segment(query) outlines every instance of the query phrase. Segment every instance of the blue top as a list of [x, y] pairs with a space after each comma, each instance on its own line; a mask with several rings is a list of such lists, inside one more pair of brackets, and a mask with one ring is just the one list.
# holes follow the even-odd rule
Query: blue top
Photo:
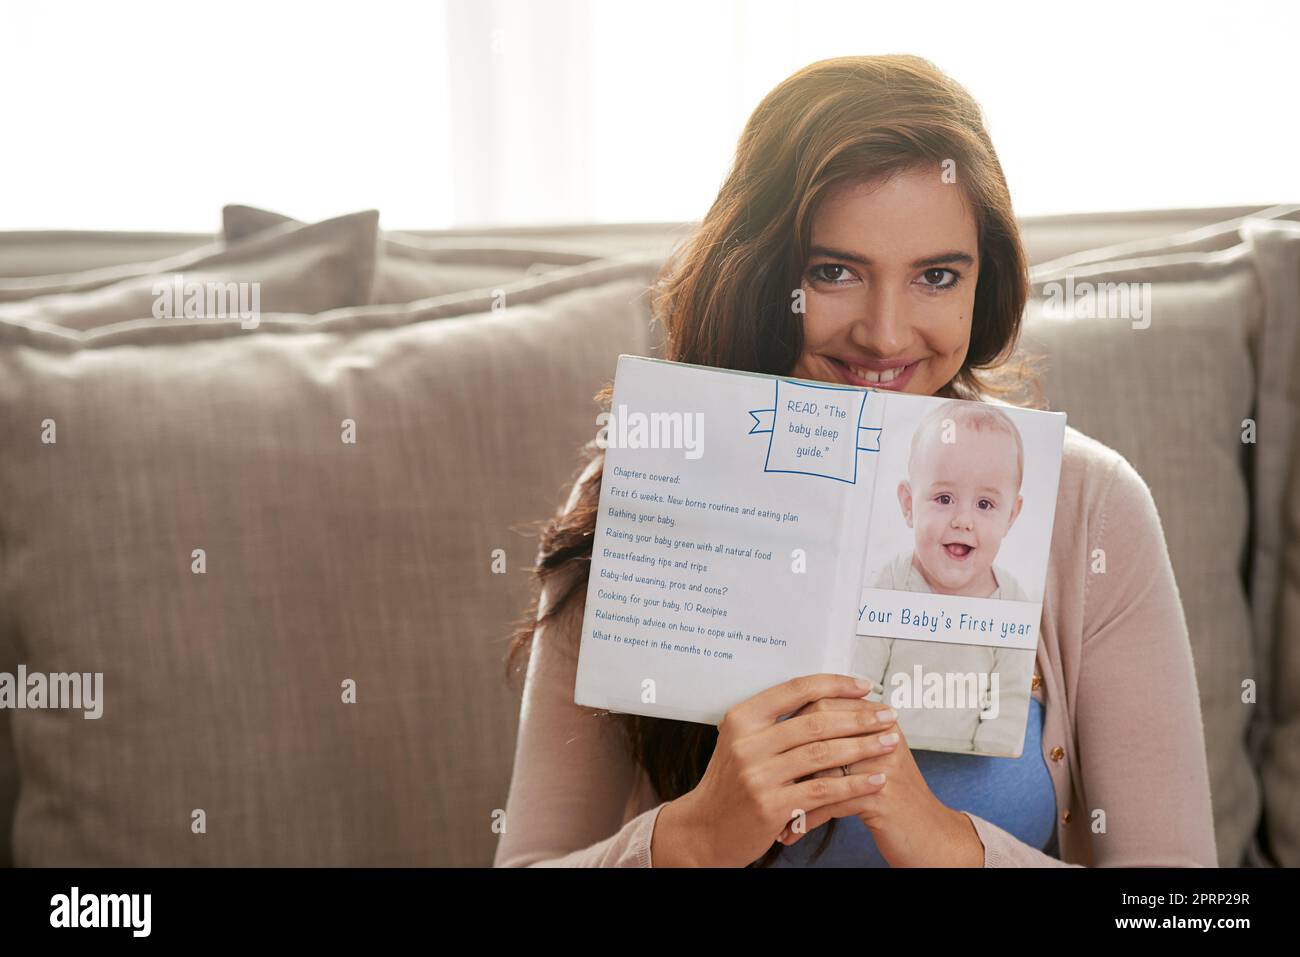
[[[1031, 696], [1023, 753], [1019, 758], [1013, 758], [921, 750], [912, 752], [918, 767], [934, 795], [949, 808], [972, 813], [1000, 827], [1031, 846], [1056, 856], [1056, 806], [1054, 786], [1041, 749], [1043, 705]], [[888, 867], [869, 830], [857, 816], [837, 818], [834, 835], [816, 862], [809, 860], [823, 839], [825, 825], [804, 835], [794, 846], [783, 848], [772, 867]]]

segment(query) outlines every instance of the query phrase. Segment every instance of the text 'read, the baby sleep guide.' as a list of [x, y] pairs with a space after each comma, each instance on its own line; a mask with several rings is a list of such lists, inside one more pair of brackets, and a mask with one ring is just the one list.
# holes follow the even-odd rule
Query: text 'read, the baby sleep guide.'
[[577, 672], [575, 703], [599, 709], [712, 724], [744, 699], [797, 675], [836, 671], [878, 682], [912, 748], [1017, 757], [1023, 751], [1066, 422], [1064, 413], [1019, 408], [1000, 402], [953, 400], [623, 355], [619, 358], [610, 410], [599, 419], [604, 463]]

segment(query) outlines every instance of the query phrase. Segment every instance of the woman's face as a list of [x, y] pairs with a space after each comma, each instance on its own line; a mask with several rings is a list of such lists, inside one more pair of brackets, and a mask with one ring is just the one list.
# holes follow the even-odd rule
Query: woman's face
[[810, 258], [802, 274], [804, 348], [791, 376], [927, 395], [936, 394], [960, 369], [967, 352], [979, 264], [977, 226], [958, 184], [944, 182], [937, 167], [904, 171], [887, 180], [868, 183], [845, 183], [830, 192], [817, 210], [812, 228]]

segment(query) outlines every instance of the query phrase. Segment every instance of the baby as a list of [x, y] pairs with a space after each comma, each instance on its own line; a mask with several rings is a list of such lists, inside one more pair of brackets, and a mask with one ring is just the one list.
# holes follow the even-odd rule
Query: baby
[[[1021, 435], [1009, 416], [991, 404], [951, 401], [936, 406], [922, 418], [912, 438], [907, 477], [899, 482], [897, 493], [903, 517], [914, 533], [914, 545], [883, 566], [868, 583], [869, 587], [1026, 602], [1030, 598], [1008, 572], [994, 563], [1000, 546], [1021, 512], [1024, 453]], [[854, 671], [880, 682], [911, 744], [934, 750], [980, 752], [1017, 756], [1022, 746], [1035, 650], [862, 636], [859, 640]], [[974, 675], [966, 687], [978, 687], [977, 699], [964, 707], [941, 701], [928, 708], [893, 693], [915, 680], [918, 666], [922, 675], [952, 673], [956, 681]]]

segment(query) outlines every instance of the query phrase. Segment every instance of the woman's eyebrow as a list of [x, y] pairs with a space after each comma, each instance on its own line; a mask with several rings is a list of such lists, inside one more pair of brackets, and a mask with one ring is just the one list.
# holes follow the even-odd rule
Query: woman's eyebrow
[[[939, 253], [913, 261], [909, 267], [915, 269], [954, 264], [972, 265], [974, 261], [973, 256], [961, 251], [953, 250]], [[851, 262], [866, 266], [872, 265], [871, 260], [851, 252], [818, 245], [811, 247], [810, 255]]]

